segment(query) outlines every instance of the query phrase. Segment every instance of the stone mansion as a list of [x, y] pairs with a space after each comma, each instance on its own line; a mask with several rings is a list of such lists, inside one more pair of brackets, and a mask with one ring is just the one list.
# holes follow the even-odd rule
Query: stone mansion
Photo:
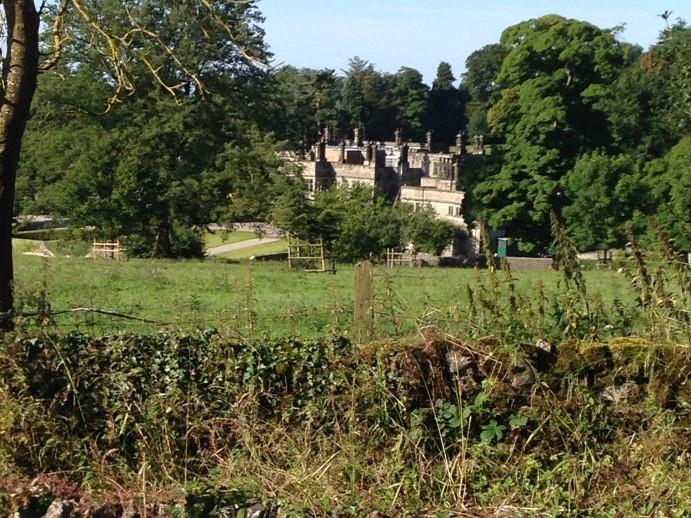
[[[382, 142], [362, 141], [358, 128], [353, 131], [353, 140], [343, 140], [337, 143], [332, 140], [328, 128], [322, 134], [320, 141], [313, 146], [306, 157], [298, 162], [303, 170], [303, 177], [311, 193], [323, 191], [335, 186], [350, 186], [361, 184], [375, 187], [393, 202], [406, 202], [416, 206], [427, 205], [433, 209], [439, 218], [448, 221], [468, 234], [468, 227], [463, 217], [462, 206], [465, 194], [461, 189], [460, 179], [464, 171], [485, 153], [481, 136], [475, 136], [472, 146], [468, 145], [466, 135], [458, 133], [455, 146], [436, 145], [432, 140], [432, 133], [428, 131], [426, 143], [404, 142], [397, 130], [393, 141]], [[446, 252], [450, 255], [468, 252], [467, 245], [456, 243]]]

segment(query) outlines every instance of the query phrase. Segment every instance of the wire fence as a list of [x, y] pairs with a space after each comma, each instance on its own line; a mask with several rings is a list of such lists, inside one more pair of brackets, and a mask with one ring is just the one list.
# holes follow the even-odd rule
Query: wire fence
[[[265, 336], [288, 336], [315, 337], [330, 334], [349, 336], [354, 332], [353, 303], [329, 308], [286, 308], [284, 315], [264, 314], [251, 307], [239, 312], [223, 311], [217, 314], [190, 312], [178, 315], [168, 321], [130, 318], [125, 317], [119, 312], [104, 311], [100, 308], [86, 308], [77, 312], [67, 310], [37, 314], [20, 315], [17, 321], [17, 327], [26, 330], [40, 329], [62, 333], [74, 331], [98, 335], [109, 335], [125, 333], [148, 334], [159, 332], [191, 332], [195, 330], [215, 329], [225, 334], [246, 338]], [[376, 301], [371, 313], [371, 337], [398, 336], [415, 332], [418, 324], [426, 316], [409, 314], [403, 309]], [[428, 317], [426, 325], [434, 324]], [[442, 325], [442, 319], [438, 319], [437, 324]], [[434, 312], [439, 313], [438, 307]]]
[[[359, 290], [355, 279], [353, 290], [345, 293], [331, 292], [326, 298], [327, 304], [306, 303], [300, 300], [299, 294], [284, 297], [282, 303], [269, 305], [254, 297], [251, 284], [237, 290], [224, 309], [209, 309], [203, 300], [195, 296], [185, 304], [170, 308], [137, 306], [132, 308], [99, 307], [93, 303], [67, 308], [54, 308], [46, 301], [33, 304], [39, 309], [21, 313], [17, 319], [17, 327], [26, 330], [40, 329], [62, 333], [75, 331], [101, 336], [125, 333], [148, 334], [159, 332], [188, 332], [211, 329], [242, 339], [261, 337], [319, 337], [330, 334], [357, 337], [365, 326], [368, 330], [364, 335], [369, 339], [413, 334], [422, 327], [434, 326], [445, 330], [450, 328], [462, 312], [460, 305], [430, 305], [418, 300], [407, 300], [398, 292], [390, 274], [379, 271], [371, 274], [378, 279]], [[360, 304], [359, 311], [355, 311], [356, 297], [369, 301], [365, 307]], [[422, 289], [419, 298], [424, 300], [424, 293]]]
[[[478, 335], [509, 328], [524, 332], [551, 320], [556, 327], [566, 325], [562, 320], [578, 313], [570, 310], [569, 294], [560, 289], [556, 273], [530, 274], [517, 281], [509, 270], [490, 277], [485, 271], [467, 271], [463, 276], [432, 269], [378, 267], [362, 278], [373, 277], [364, 293], [357, 288], [357, 277], [330, 276], [313, 283], [316, 274], [296, 275], [276, 288], [277, 278], [260, 269], [236, 272], [230, 280], [220, 275], [211, 285], [215, 290], [211, 295], [200, 289], [194, 292], [180, 291], [180, 296], [170, 299], [172, 281], [162, 276], [155, 281], [168, 286], [168, 298], [147, 295], [133, 301], [131, 297], [117, 298], [117, 277], [112, 285], [114, 292], [95, 284], [90, 298], [88, 289], [82, 294], [83, 300], [71, 295], [61, 307], [51, 304], [49, 274], [45, 274], [38, 290], [22, 294], [16, 323], [19, 329], [66, 333], [75, 331], [97, 336], [123, 334], [150, 334], [160, 332], [189, 333], [199, 330], [213, 330], [237, 340], [292, 337], [307, 339], [335, 335], [352, 337], [354, 341], [405, 336], [432, 329], [458, 336]], [[623, 334], [648, 327], [652, 318], [673, 330], [688, 328], [689, 309], [678, 305], [686, 299], [680, 289], [671, 289], [668, 299], [669, 315], [654, 315], [638, 304], [635, 289], [624, 275], [613, 273], [605, 277], [597, 275], [589, 309], [603, 315], [593, 328], [599, 334], [601, 326]], [[307, 278], [311, 279], [311, 288], [302, 290]]]

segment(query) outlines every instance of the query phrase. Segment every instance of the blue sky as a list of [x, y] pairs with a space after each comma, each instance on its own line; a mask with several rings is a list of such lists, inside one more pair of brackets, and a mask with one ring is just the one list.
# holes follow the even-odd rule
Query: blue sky
[[691, 0], [573, 0], [569, 2], [549, 0], [357, 0], [335, 1], [313, 0], [259, 0], [259, 7], [265, 17], [266, 39], [278, 65], [283, 63], [301, 67], [345, 69], [349, 58], [357, 55], [373, 63], [379, 70], [394, 72], [401, 66], [409, 66], [421, 70], [427, 82], [432, 82], [439, 61], [449, 61], [458, 77], [463, 70], [465, 58], [473, 51], [498, 40], [503, 29], [517, 22], [550, 13], [585, 20], [601, 27], [612, 27], [626, 23], [621, 39], [647, 47], [655, 41], [665, 22], [656, 15], [667, 10], [673, 11], [672, 20], [681, 17], [691, 24]]

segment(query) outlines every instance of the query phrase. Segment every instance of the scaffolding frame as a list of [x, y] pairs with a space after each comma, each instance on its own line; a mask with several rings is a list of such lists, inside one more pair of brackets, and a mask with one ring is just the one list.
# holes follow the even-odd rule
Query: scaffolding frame
[[98, 242], [94, 240], [92, 244], [91, 255], [93, 259], [99, 258], [108, 259], [120, 260], [125, 258], [126, 247], [122, 246], [119, 240], [112, 242]]
[[308, 267], [302, 268], [302, 271], [313, 273], [336, 273], [335, 261], [333, 256], [327, 256], [324, 243], [322, 239], [315, 243], [304, 242], [288, 235], [287, 237], [288, 251], [288, 266], [290, 270], [297, 269], [301, 263]]
[[415, 255], [411, 252], [406, 250], [402, 250], [393, 248], [387, 248], [387, 259], [386, 263], [388, 268], [401, 267], [413, 267], [414, 265]]

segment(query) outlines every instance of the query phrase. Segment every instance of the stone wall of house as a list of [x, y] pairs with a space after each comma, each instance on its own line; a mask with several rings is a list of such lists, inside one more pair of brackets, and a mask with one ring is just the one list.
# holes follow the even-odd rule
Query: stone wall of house
[[[312, 147], [308, 160], [300, 162], [304, 171], [303, 175], [311, 192], [319, 192], [335, 186], [345, 186], [352, 187], [359, 184], [375, 187], [389, 199], [419, 205], [429, 205], [440, 218], [465, 231], [467, 227], [462, 214], [462, 206], [465, 194], [459, 187], [459, 180], [464, 168], [472, 164], [472, 155], [450, 152], [448, 146], [433, 145], [430, 134], [426, 143], [406, 143], [401, 141], [399, 132], [394, 142], [363, 142], [357, 129], [352, 140], [342, 141], [335, 146], [326, 130], [321, 142]], [[450, 253], [458, 253], [454, 244], [450, 249]], [[459, 135], [459, 142], [464, 140]], [[459, 144], [458, 149], [465, 149]]]

